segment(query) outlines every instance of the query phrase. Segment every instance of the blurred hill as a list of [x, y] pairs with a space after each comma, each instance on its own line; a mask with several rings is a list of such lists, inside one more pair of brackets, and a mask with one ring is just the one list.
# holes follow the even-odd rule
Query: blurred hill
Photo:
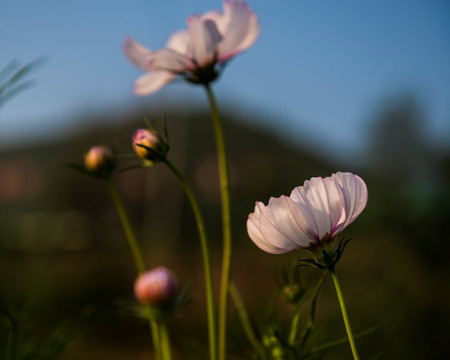
[[[164, 113], [160, 111], [148, 112], [144, 110], [121, 118], [114, 114], [104, 114], [80, 120], [84, 124], [99, 124], [42, 145], [22, 148], [0, 154], [0, 208], [16, 220], [6, 219], [3, 228], [9, 229], [14, 242], [5, 245], [12, 248], [20, 249], [21, 245], [45, 249], [50, 249], [91, 246], [101, 240], [96, 237], [94, 229], [104, 217], [104, 211], [112, 211], [108, 193], [101, 182], [79, 174], [68, 167], [68, 163], [83, 163], [83, 153], [95, 144], [115, 146], [123, 156], [119, 168], [140, 162], [132, 155], [131, 138], [135, 130], [146, 126], [145, 117], [162, 130]], [[325, 176], [338, 169], [331, 162], [300, 145], [295, 148], [261, 129], [250, 128], [233, 114], [223, 113], [230, 162], [231, 184], [236, 215], [235, 226], [242, 228], [256, 200], [267, 202], [269, 197], [289, 192], [308, 178], [315, 176]], [[205, 214], [219, 213], [209, 220], [215, 223], [220, 221], [220, 199], [214, 139], [209, 112], [187, 112], [182, 109], [166, 112], [171, 149], [169, 159], [179, 167], [192, 184], [205, 208]], [[168, 234], [191, 218], [189, 205], [184, 203], [182, 191], [176, 180], [162, 163], [150, 168], [117, 174], [116, 179], [125, 200], [136, 217], [135, 221], [144, 232], [167, 231], [163, 236], [168, 243], [176, 241], [177, 234]], [[49, 241], [48, 248], [42, 242], [41, 238], [53, 238], [46, 231], [55, 231], [46, 221], [60, 223], [62, 219], [53, 219], [51, 214], [59, 216], [61, 212], [81, 223], [87, 233], [83, 233], [84, 245], [72, 239], [65, 239], [65, 244]], [[30, 218], [18, 220], [24, 211], [42, 218], [34, 222], [41, 230], [30, 231], [35, 239], [17, 240], [21, 235], [13, 232], [24, 226], [18, 226], [17, 221], [33, 222]], [[111, 236], [122, 238], [120, 231], [113, 231]]]

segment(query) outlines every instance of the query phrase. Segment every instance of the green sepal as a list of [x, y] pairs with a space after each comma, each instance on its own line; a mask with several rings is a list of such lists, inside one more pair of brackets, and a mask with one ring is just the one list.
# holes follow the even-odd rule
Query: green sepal
[[163, 304], [156, 306], [152, 306], [144, 304], [134, 309], [137, 315], [143, 318], [158, 322], [167, 322], [175, 316], [182, 308], [186, 306], [189, 302], [188, 294], [191, 287], [190, 285], [187, 285], [182, 288], [174, 298], [167, 302]]
[[307, 263], [305, 264], [301, 264], [296, 266], [307, 266], [316, 268], [321, 269], [327, 269], [334, 272], [335, 266], [340, 259], [346, 246], [352, 238], [347, 239], [342, 239], [339, 243], [336, 249], [333, 248], [325, 250], [326, 249], [322, 249], [321, 253], [319, 252], [315, 252], [314, 259], [300, 259], [297, 261]]
[[147, 126], [147, 129], [157, 135], [158, 141], [159, 143], [156, 149], [146, 146], [142, 144], [134, 144], [145, 149], [149, 152], [148, 153], [145, 159], [142, 159], [144, 164], [145, 165], [141, 167], [149, 167], [159, 162], [164, 162], [170, 149], [169, 139], [166, 122], [166, 113], [164, 113], [163, 126], [163, 130], [164, 136], [161, 136], [159, 132], [156, 129], [156, 127], [152, 125], [146, 117], [144, 120]]
[[210, 64], [202, 66], [202, 67], [196, 64], [196, 69], [189, 73], [184, 75], [184, 79], [188, 82], [194, 84], [205, 85], [207, 86], [214, 81], [219, 77], [221, 71], [220, 71], [224, 64], [220, 66], [217, 63], [217, 54], [214, 54], [214, 57]]
[[113, 174], [117, 167], [117, 162], [116, 160], [118, 156], [117, 154], [117, 150], [115, 146], [111, 147], [112, 154], [112, 158], [106, 163], [97, 171], [91, 171], [86, 168], [84, 164], [70, 163], [69, 162], [68, 167], [85, 175], [87, 175], [98, 179], [102, 179], [107, 180], [111, 178]]

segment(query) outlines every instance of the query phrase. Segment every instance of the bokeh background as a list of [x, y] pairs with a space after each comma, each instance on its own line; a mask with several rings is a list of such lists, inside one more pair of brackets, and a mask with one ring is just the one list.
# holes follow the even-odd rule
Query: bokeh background
[[[255, 46], [231, 62], [214, 86], [225, 125], [231, 172], [235, 247], [233, 276], [257, 325], [275, 287], [274, 275], [282, 268], [290, 269], [302, 253], [276, 256], [263, 253], [250, 242], [244, 226], [256, 200], [267, 202], [270, 196], [286, 194], [312, 176], [327, 176], [336, 171], [352, 171], [363, 177], [369, 187], [369, 203], [364, 213], [346, 232], [352, 239], [338, 268], [356, 332], [380, 326], [359, 341], [363, 358], [370, 358], [382, 352], [385, 359], [416, 359], [439, 358], [446, 354], [450, 296], [448, 256], [450, 200], [450, 4], [443, 0], [382, 2], [285, 1], [281, 3], [253, 1], [249, 4], [259, 16], [262, 32]], [[70, 170], [68, 164], [82, 161], [82, 155], [93, 143], [114, 144], [124, 153], [131, 153], [130, 140], [134, 129], [145, 126], [144, 117], [161, 124], [165, 112], [172, 146], [169, 157], [186, 175], [197, 192], [206, 215], [217, 277], [220, 266], [220, 209], [213, 135], [206, 99], [202, 89], [176, 81], [150, 97], [139, 98], [132, 94], [132, 83], [141, 73], [126, 61], [120, 47], [126, 35], [155, 50], [163, 46], [172, 32], [185, 27], [185, 19], [193, 12], [201, 13], [222, 6], [220, 1], [81, 1], [73, 2], [49, 1], [21, 1], [2, 3], [0, 14], [0, 69], [16, 59], [19, 67], [39, 58], [41, 62], [25, 79], [34, 83], [0, 106], [0, 304], [17, 316], [23, 337], [41, 343], [63, 325], [78, 339], [62, 352], [61, 359], [150, 359], [146, 324], [128, 313], [126, 303], [131, 302], [135, 272], [120, 225], [104, 184]], [[192, 283], [192, 301], [184, 313], [171, 324], [176, 347], [201, 348], [206, 338], [202, 308], [203, 285], [198, 241], [191, 211], [175, 179], [162, 164], [153, 168], [123, 173], [116, 179], [140, 238], [149, 267], [166, 265], [179, 274], [180, 281]], [[345, 335], [329, 278], [319, 298], [319, 321], [325, 341]], [[234, 316], [230, 326], [232, 350], [243, 348], [242, 329]], [[346, 345], [326, 354], [330, 359], [350, 356]], [[6, 346], [6, 321], [2, 322], [0, 346]]]

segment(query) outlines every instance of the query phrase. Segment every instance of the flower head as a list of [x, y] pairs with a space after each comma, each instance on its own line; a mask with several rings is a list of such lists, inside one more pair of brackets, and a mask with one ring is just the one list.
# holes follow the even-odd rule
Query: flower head
[[108, 148], [104, 146], [94, 146], [85, 154], [84, 161], [85, 167], [88, 172], [93, 175], [100, 177], [107, 177], [111, 174], [114, 169], [115, 165], [115, 160], [113, 152]]
[[133, 148], [137, 156], [142, 159], [151, 164], [161, 161], [166, 155], [169, 147], [167, 143], [154, 131], [146, 129], [137, 129], [132, 138], [132, 142]]
[[161, 266], [153, 270], [146, 272], [138, 277], [134, 286], [135, 295], [138, 300], [143, 303], [153, 307], [160, 307], [169, 306], [173, 303], [178, 291], [177, 281], [173, 274], [167, 269]]
[[199, 84], [207, 84], [216, 79], [223, 65], [236, 55], [248, 49], [256, 40], [260, 31], [258, 20], [255, 14], [245, 2], [233, 0], [224, 2], [224, 12], [212, 11], [202, 15], [193, 14], [187, 19], [188, 29], [176, 32], [170, 38], [165, 48], [157, 51], [151, 51], [132, 39], [128, 37], [123, 46], [123, 50], [131, 62], [147, 73], [139, 78], [135, 84], [135, 93], [139, 95], [147, 95], [155, 92], [179, 75], [183, 76], [187, 81]]
[[255, 211], [248, 216], [247, 227], [249, 236], [258, 247], [267, 252], [275, 254], [280, 254], [302, 248], [315, 252], [319, 250], [325, 250], [333, 245], [335, 237], [357, 218], [366, 205], [368, 197], [367, 187], [360, 177], [351, 173], [338, 172], [327, 178], [313, 178], [305, 182], [303, 186], [296, 187], [288, 197], [284, 195], [278, 198], [271, 198], [267, 206], [260, 202], [256, 202]]

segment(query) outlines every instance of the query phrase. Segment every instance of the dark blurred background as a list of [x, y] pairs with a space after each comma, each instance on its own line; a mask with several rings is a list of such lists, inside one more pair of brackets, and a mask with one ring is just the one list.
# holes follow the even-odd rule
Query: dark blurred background
[[[270, 196], [289, 194], [291, 190], [313, 176], [328, 176], [335, 171], [350, 171], [360, 175], [366, 182], [369, 190], [369, 203], [360, 217], [344, 233], [353, 238], [337, 268], [356, 332], [379, 325], [380, 329], [359, 340], [362, 358], [369, 358], [382, 350], [386, 359], [408, 358], [413, 359], [437, 358], [446, 353], [446, 331], [450, 317], [449, 270], [447, 256], [449, 249], [448, 216], [450, 212], [450, 153], [448, 147], [438, 146], [427, 133], [427, 113], [411, 92], [385, 101], [374, 113], [364, 141], [366, 145], [354, 159], [337, 160], [319, 153], [300, 137], [295, 144], [265, 129], [248, 125], [251, 113], [241, 113], [230, 103], [221, 104], [230, 161], [233, 215], [234, 253], [233, 277], [254, 320], [258, 320], [276, 287], [273, 276], [283, 267], [289, 270], [303, 254], [270, 255], [260, 251], [246, 234], [246, 219], [257, 200], [267, 202]], [[68, 168], [70, 162], [82, 163], [83, 153], [93, 144], [115, 145], [122, 154], [131, 154], [131, 136], [136, 128], [145, 127], [144, 116], [160, 125], [165, 111], [172, 150], [168, 156], [190, 180], [201, 202], [211, 243], [215, 277], [219, 276], [221, 243], [220, 202], [212, 127], [207, 109], [173, 106], [149, 110], [144, 108], [122, 113], [100, 113], [84, 119], [85, 129], [39, 146], [25, 146], [0, 153], [0, 281], [3, 301], [26, 321], [40, 323], [38, 336], [73, 318], [82, 319], [84, 314], [93, 321], [63, 354], [62, 359], [108, 359], [149, 358], [149, 337], [146, 323], [130, 315], [123, 303], [133, 301], [132, 285], [136, 275], [126, 240], [105, 184]], [[171, 324], [176, 348], [202, 346], [206, 340], [202, 270], [199, 243], [191, 210], [176, 180], [162, 163], [154, 167], [117, 174], [115, 178], [143, 247], [148, 267], [167, 266], [179, 276], [180, 282], [192, 284], [191, 303]], [[328, 340], [345, 335], [332, 283], [327, 279], [318, 301], [319, 325], [325, 328], [323, 337]], [[234, 309], [231, 305], [231, 347], [241, 347], [243, 335]], [[349, 357], [347, 346], [342, 346], [329, 353], [337, 358]], [[121, 167], [137, 162], [134, 158], [122, 158]]]

